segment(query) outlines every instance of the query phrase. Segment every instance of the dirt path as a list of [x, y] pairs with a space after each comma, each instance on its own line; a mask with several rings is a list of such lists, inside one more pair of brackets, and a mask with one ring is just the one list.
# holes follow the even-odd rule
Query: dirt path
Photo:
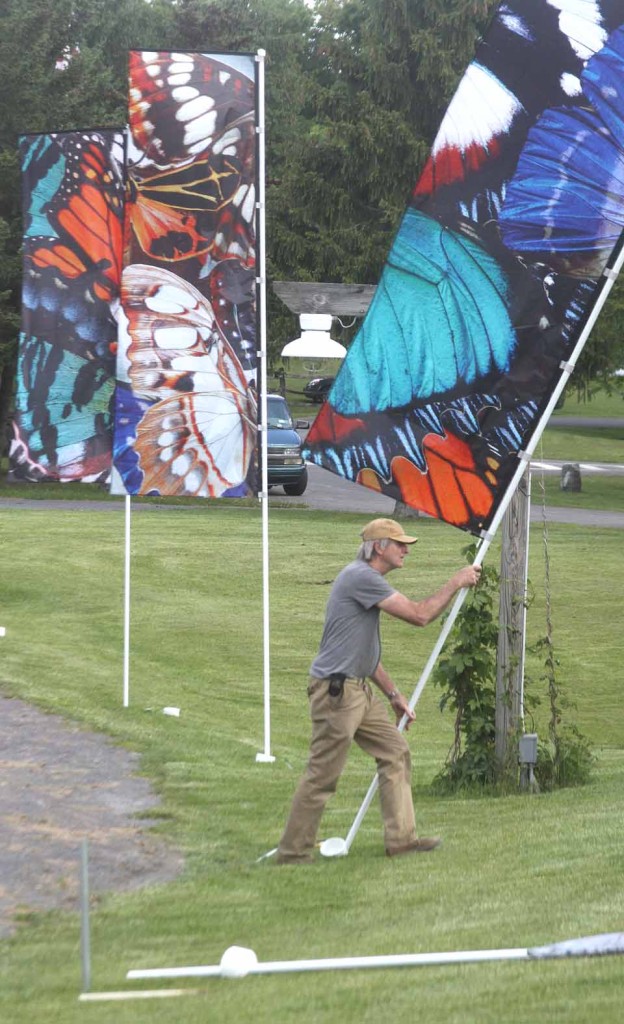
[[[113, 745], [106, 737], [84, 731], [56, 715], [46, 714], [20, 700], [0, 697], [0, 938], [14, 932], [21, 913], [35, 909], [79, 909], [80, 849], [82, 838], [89, 839], [89, 879], [91, 892], [120, 891], [172, 880], [182, 870], [182, 856], [149, 830], [157, 816], [158, 797], [151, 791], [148, 780], [137, 776], [139, 756]], [[155, 809], [154, 819], [136, 818], [137, 813]]]

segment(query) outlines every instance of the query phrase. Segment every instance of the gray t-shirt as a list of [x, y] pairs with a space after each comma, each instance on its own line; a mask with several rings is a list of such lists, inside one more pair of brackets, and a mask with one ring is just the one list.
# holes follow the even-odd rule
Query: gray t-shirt
[[327, 603], [325, 621], [319, 652], [311, 667], [311, 675], [318, 678], [324, 678], [334, 673], [343, 673], [348, 676], [367, 677], [374, 672], [380, 660], [381, 652], [378, 603], [396, 592], [381, 574], [364, 561], [356, 560], [345, 567], [336, 577]]

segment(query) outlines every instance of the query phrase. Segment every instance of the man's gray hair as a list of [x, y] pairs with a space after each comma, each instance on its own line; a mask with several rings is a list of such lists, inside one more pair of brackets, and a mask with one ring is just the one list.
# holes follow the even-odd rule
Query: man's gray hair
[[369, 563], [373, 557], [375, 544], [379, 544], [382, 551], [385, 549], [390, 541], [390, 538], [384, 538], [380, 540], [370, 540], [362, 542], [355, 558]]

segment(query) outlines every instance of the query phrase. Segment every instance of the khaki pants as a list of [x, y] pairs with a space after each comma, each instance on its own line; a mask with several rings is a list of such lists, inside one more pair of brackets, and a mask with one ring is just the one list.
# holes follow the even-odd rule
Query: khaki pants
[[326, 802], [335, 791], [353, 740], [376, 760], [386, 849], [400, 847], [416, 838], [413, 804], [411, 790], [411, 757], [406, 740], [389, 719], [385, 706], [365, 681], [347, 678], [341, 697], [330, 697], [328, 680], [311, 679], [308, 689], [312, 722], [312, 736], [309, 761], [294, 797], [289, 817], [278, 849], [277, 862], [307, 861], [311, 859], [321, 818]]

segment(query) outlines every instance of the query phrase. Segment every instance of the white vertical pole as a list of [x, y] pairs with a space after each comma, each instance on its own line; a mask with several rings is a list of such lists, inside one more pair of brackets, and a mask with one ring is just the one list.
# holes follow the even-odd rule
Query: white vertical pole
[[[524, 453], [519, 453], [518, 464], [486, 533], [481, 541], [473, 564], [477, 566], [482, 564], [520, 480], [524, 474], [539, 440], [574, 369], [576, 363], [582, 351], [609, 294], [624, 264], [624, 241], [614, 255], [613, 265], [604, 270], [601, 290], [582, 330], [568, 361], [560, 366], [562, 373], [538, 422]], [[451, 608], [431, 654], [409, 701], [409, 708], [413, 711], [431, 674], [468, 594], [469, 590], [465, 588], [459, 591]], [[378, 776], [375, 775], [342, 846], [338, 853], [328, 853], [327, 856], [345, 855], [349, 850], [378, 788]], [[398, 725], [399, 731], [404, 731], [408, 719], [405, 714]]]
[[260, 349], [260, 428], [259, 432], [261, 459], [262, 558], [263, 596], [263, 681], [264, 703], [264, 751], [256, 753], [256, 762], [270, 763], [276, 759], [271, 755], [270, 720], [270, 620], [269, 595], [268, 463], [267, 442], [267, 326], [266, 303], [266, 252], [265, 247], [266, 231], [265, 184], [265, 50], [258, 50], [256, 58], [258, 71], [257, 78], [258, 106], [258, 250], [257, 255], [259, 272], [257, 276], [259, 304]]
[[129, 653], [130, 631], [130, 574], [131, 500], [130, 494], [125, 496], [125, 555], [124, 578], [124, 643], [123, 666], [123, 707], [129, 707]]

